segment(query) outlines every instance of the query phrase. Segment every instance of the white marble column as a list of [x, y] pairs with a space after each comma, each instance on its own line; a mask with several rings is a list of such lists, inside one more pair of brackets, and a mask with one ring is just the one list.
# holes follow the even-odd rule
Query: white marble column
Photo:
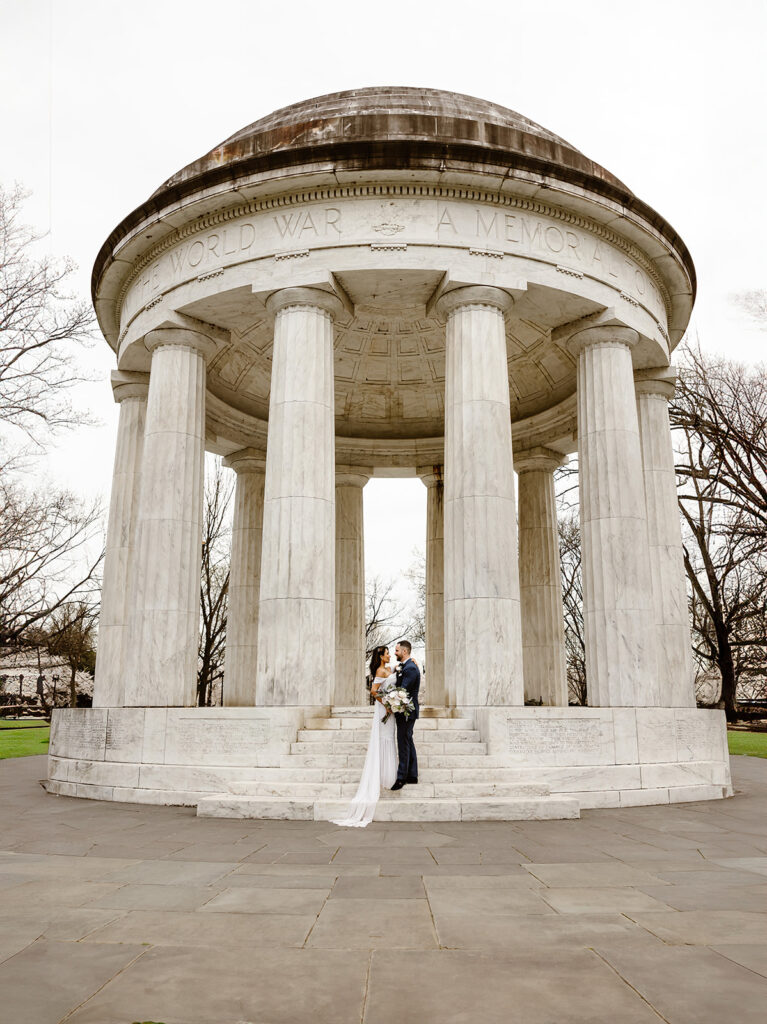
[[266, 474], [259, 619], [256, 702], [260, 705], [329, 705], [332, 700], [335, 644], [335, 474], [333, 318], [342, 308], [336, 297], [314, 288], [283, 289], [269, 298], [268, 308], [275, 315]]
[[695, 707], [694, 679], [686, 580], [668, 404], [673, 395], [676, 376], [671, 366], [635, 372], [635, 382], [645, 488], [659, 686], [659, 702], [664, 706]]
[[553, 706], [568, 706], [564, 626], [558, 529], [554, 480], [554, 471], [568, 460], [560, 454], [547, 448], [537, 447], [515, 456], [515, 468], [518, 474], [519, 559], [525, 699]]
[[130, 608], [129, 595], [139, 492], [149, 378], [147, 374], [116, 371], [111, 374], [114, 399], [120, 406], [105, 552], [93, 701], [93, 707], [121, 707], [124, 696], [126, 634], [129, 624]]
[[446, 693], [445, 680], [444, 541], [444, 498], [443, 465], [420, 467], [416, 471], [427, 487], [426, 576], [425, 586], [426, 592], [425, 626], [426, 630], [426, 666], [425, 687], [426, 701], [429, 705], [440, 706], [452, 703]]
[[334, 686], [333, 703], [340, 706], [363, 705], [369, 703], [365, 682], [365, 585], [364, 554], [363, 489], [373, 470], [362, 470], [356, 467], [336, 467], [336, 554], [336, 648], [333, 675]]
[[618, 325], [583, 329], [571, 338], [568, 346], [578, 357], [577, 379], [580, 519], [582, 546], [583, 603], [588, 697], [591, 706], [646, 706], [658, 704], [658, 696], [644, 487], [631, 351], [638, 338], [635, 331]]
[[223, 689], [223, 702], [225, 706], [254, 706], [256, 699], [256, 664], [265, 472], [265, 454], [246, 447], [224, 459], [224, 465], [236, 473], [227, 617], [227, 626]]
[[503, 290], [489, 287], [465, 287], [448, 293], [439, 300], [438, 310], [446, 319], [445, 484], [445, 658], [447, 699], [461, 706], [523, 704], [523, 678], [516, 520], [505, 319], [512, 300]]
[[125, 686], [125, 704], [129, 706], [191, 706], [195, 705], [200, 604], [200, 577], [205, 411], [206, 359], [216, 349], [209, 337], [188, 329], [170, 328], [149, 332], [144, 342], [153, 354], [147, 407], [137, 530], [129, 666]]

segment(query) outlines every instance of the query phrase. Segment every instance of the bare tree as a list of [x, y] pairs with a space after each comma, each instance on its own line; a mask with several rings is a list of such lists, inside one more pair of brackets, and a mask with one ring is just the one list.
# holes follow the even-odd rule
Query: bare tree
[[730, 300], [744, 312], [762, 329], [767, 328], [767, 290], [761, 289], [746, 291], [732, 295]]
[[560, 517], [558, 521], [564, 620], [568, 691], [570, 704], [587, 705], [587, 698], [581, 557], [581, 542], [579, 522], [576, 513], [570, 512]]
[[102, 510], [99, 502], [85, 503], [66, 491], [48, 493], [46, 488], [28, 489], [11, 479], [0, 479], [0, 651], [35, 642], [35, 629], [46, 627], [54, 614], [65, 605], [87, 600], [99, 590], [100, 582], [98, 574], [103, 552], [95, 556], [88, 553], [102, 529]]
[[204, 497], [200, 600], [201, 622], [199, 637], [197, 699], [199, 707], [211, 705], [214, 684], [222, 679], [226, 638], [231, 537], [229, 515], [234, 485], [222, 467], [221, 460], [217, 459], [212, 473], [208, 475]]
[[34, 644], [57, 622], [80, 614], [99, 585], [98, 570], [102, 556], [91, 552], [103, 524], [100, 504], [83, 502], [68, 491], [42, 486], [30, 489], [22, 484], [19, 471], [29, 469], [30, 453], [9, 445], [8, 430], [19, 432], [39, 448], [53, 431], [88, 421], [88, 417], [72, 408], [68, 395], [71, 387], [87, 378], [75, 362], [76, 350], [90, 339], [94, 316], [89, 303], [74, 300], [65, 287], [75, 266], [69, 261], [58, 261], [41, 252], [41, 238], [22, 222], [22, 208], [28, 194], [19, 186], [0, 189], [0, 428], [7, 428], [0, 442], [0, 649]]
[[87, 671], [92, 675], [95, 669], [96, 643], [96, 626], [98, 614], [94, 603], [81, 600], [76, 602], [62, 604], [51, 616], [47, 632], [46, 646], [52, 655], [60, 657], [67, 662], [70, 672], [69, 688], [70, 694], [70, 707], [77, 707], [77, 672]]
[[415, 548], [413, 552], [409, 566], [405, 573], [415, 597], [415, 604], [410, 617], [410, 623], [407, 629], [407, 636], [413, 644], [425, 644], [426, 640], [426, 557], [423, 550]]
[[366, 624], [365, 631], [366, 657], [370, 657], [377, 646], [390, 646], [401, 638], [414, 636], [414, 626], [412, 617], [404, 606], [396, 600], [394, 593], [397, 579], [377, 575], [366, 579]]
[[20, 430], [39, 445], [45, 432], [84, 422], [88, 417], [72, 408], [67, 392], [73, 385], [86, 379], [73, 358], [76, 348], [90, 339], [94, 316], [89, 303], [74, 300], [66, 291], [66, 283], [75, 266], [69, 261], [58, 261], [47, 255], [35, 255], [42, 238], [21, 222], [21, 211], [28, 194], [19, 185], [10, 189], [0, 187], [0, 423]]
[[[689, 472], [679, 503], [685, 522], [684, 562], [692, 592], [690, 600], [693, 651], [700, 667], [715, 666], [722, 679], [721, 697], [729, 720], [737, 718], [737, 683], [747, 668], [767, 667], [765, 656], [765, 602], [767, 595], [765, 550], [762, 543], [752, 535], [753, 523], [743, 512], [718, 504], [717, 493], [722, 486], [715, 474]], [[702, 453], [694, 438], [688, 438], [689, 465], [685, 469], [690, 470]]]
[[705, 355], [697, 346], [686, 351], [677, 392], [670, 409], [678, 452], [677, 472], [681, 480], [679, 504], [685, 526], [685, 567], [692, 592], [690, 602], [694, 654], [702, 670], [717, 668], [722, 680], [721, 694], [728, 720], [736, 719], [738, 681], [750, 673], [767, 671], [767, 630], [764, 623], [767, 598], [767, 370], [763, 367], [746, 367], [718, 356]]
[[757, 535], [767, 536], [767, 369], [764, 365], [748, 366], [717, 356], [706, 355], [698, 345], [686, 348], [676, 393], [671, 406], [672, 425], [693, 442], [693, 451], [688, 440], [682, 443], [682, 454], [688, 461], [678, 469], [687, 478], [691, 472], [717, 482], [718, 486], [701, 499], [707, 502], [740, 511], [754, 521], [749, 528]]

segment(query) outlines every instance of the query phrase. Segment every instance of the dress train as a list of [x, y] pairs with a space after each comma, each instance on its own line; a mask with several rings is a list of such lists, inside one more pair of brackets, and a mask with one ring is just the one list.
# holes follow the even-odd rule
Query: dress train
[[360, 782], [357, 791], [351, 802], [346, 817], [332, 822], [337, 825], [347, 827], [364, 827], [373, 820], [381, 789], [385, 787], [390, 788], [396, 780], [397, 770], [397, 754], [396, 733], [394, 715], [391, 715], [386, 723], [382, 721], [387, 711], [380, 702], [375, 701], [370, 737]]

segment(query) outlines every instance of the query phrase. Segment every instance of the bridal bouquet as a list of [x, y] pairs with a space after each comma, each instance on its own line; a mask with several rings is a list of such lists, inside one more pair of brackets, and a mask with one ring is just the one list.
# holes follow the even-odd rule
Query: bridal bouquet
[[386, 722], [392, 713], [404, 713], [406, 720], [415, 709], [413, 701], [407, 691], [401, 687], [391, 687], [384, 692], [381, 698], [382, 703], [387, 712], [382, 721]]

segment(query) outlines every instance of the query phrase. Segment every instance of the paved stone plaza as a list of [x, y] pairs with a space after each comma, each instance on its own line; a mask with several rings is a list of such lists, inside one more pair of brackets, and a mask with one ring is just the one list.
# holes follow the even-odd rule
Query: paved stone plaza
[[767, 1001], [767, 760], [733, 757], [734, 799], [713, 802], [585, 811], [581, 820], [499, 823], [374, 824], [364, 830], [341, 830], [328, 823], [197, 819], [193, 809], [108, 803], [48, 796], [38, 783], [46, 773], [44, 757], [0, 762], [0, 890], [0, 984], [3, 1024], [127, 1024], [150, 1021], [166, 1024], [328, 1024], [401, 1022], [559, 1024], [709, 1024], [762, 1022]]

